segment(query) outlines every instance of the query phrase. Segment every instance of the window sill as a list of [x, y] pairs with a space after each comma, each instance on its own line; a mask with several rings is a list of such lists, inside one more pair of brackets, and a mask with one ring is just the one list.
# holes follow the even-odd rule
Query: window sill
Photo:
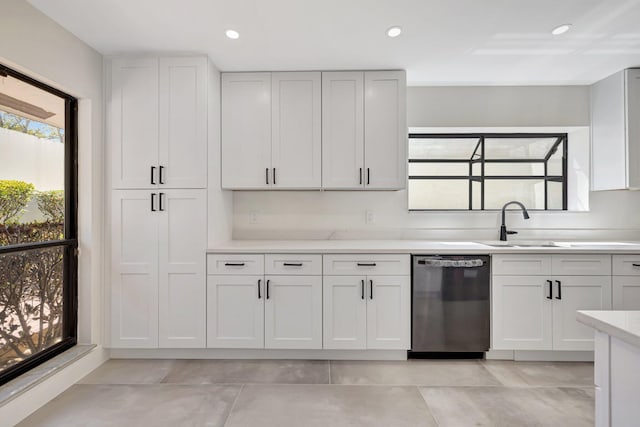
[[78, 360], [87, 354], [97, 346], [93, 345], [76, 345], [70, 349], [58, 355], [0, 387], [0, 408], [9, 402], [37, 385], [72, 363]]

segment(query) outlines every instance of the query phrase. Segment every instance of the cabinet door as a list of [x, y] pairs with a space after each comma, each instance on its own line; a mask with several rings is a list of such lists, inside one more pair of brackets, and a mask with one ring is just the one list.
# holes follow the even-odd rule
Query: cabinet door
[[553, 318], [553, 350], [587, 350], [592, 351], [594, 347], [594, 334], [593, 329], [576, 321], [576, 310], [611, 310], [611, 276], [553, 276], [554, 283]]
[[205, 348], [206, 305], [205, 261], [207, 220], [206, 215], [206, 190], [169, 190], [160, 193], [159, 206], [160, 231], [159, 236], [159, 342], [161, 348]]
[[214, 348], [264, 348], [264, 276], [208, 276], [207, 281], [207, 347]]
[[364, 180], [366, 189], [402, 189], [406, 187], [407, 139], [406, 110], [406, 80], [404, 71], [377, 71], [373, 72], [365, 72], [364, 134], [365, 144], [365, 165], [366, 169]]
[[143, 190], [121, 190], [112, 192], [112, 219], [111, 318], [111, 346], [115, 348], [156, 348], [158, 344], [158, 214], [151, 211], [151, 192]]
[[411, 298], [410, 291], [410, 276], [368, 276], [365, 285], [368, 297], [367, 304], [367, 349], [410, 349], [411, 314], [410, 302]]
[[366, 349], [367, 312], [366, 307], [367, 302], [366, 281], [366, 276], [324, 276], [323, 281], [323, 349]]
[[550, 294], [549, 286], [546, 277], [534, 276], [493, 276], [492, 291], [492, 349], [509, 350], [552, 350], [552, 314], [553, 302], [547, 298]]
[[222, 78], [222, 109], [221, 130], [222, 158], [221, 162], [222, 172], [222, 187], [229, 189], [254, 189], [269, 188], [271, 181], [271, 73], [223, 73]]
[[280, 349], [322, 349], [322, 276], [266, 276], [265, 303], [265, 347]]
[[110, 132], [109, 136], [112, 149], [112, 187], [121, 189], [142, 188], [153, 188], [157, 182], [158, 148], [158, 59], [114, 59], [111, 68], [111, 89]]
[[159, 75], [160, 85], [159, 110], [160, 118], [159, 141], [159, 174], [158, 179], [162, 186], [169, 188], [206, 188], [207, 176], [207, 59], [202, 57], [190, 58], [160, 58]]
[[281, 72], [283, 73], [272, 73], [272, 170], [273, 188], [284, 189], [311, 188], [321, 188], [321, 74], [317, 72]]
[[364, 184], [364, 79], [364, 72], [322, 72], [322, 183], [324, 189], [362, 189]]
[[626, 120], [627, 158], [628, 187], [632, 189], [640, 189], [640, 69], [628, 69], [625, 71], [626, 79]]
[[640, 276], [613, 276], [613, 290], [612, 294], [613, 298], [613, 310], [640, 310]]

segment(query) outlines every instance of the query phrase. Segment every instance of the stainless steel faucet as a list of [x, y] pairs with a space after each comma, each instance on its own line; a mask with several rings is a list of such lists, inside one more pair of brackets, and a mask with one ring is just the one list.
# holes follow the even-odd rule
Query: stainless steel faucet
[[522, 209], [523, 217], [525, 220], [530, 218], [530, 217], [526, 208], [521, 202], [515, 201], [510, 201], [505, 204], [502, 208], [501, 215], [502, 220], [500, 230], [500, 241], [507, 241], [507, 235], [516, 234], [518, 232], [514, 231], [507, 230], [505, 223], [505, 211], [508, 206], [512, 204], [516, 204], [518, 206]]

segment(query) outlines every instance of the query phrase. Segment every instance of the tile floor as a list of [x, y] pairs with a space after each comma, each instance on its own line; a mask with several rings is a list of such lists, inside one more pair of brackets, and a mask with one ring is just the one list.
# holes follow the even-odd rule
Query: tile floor
[[589, 363], [560, 363], [493, 361], [436, 361], [414, 360], [400, 362], [261, 360], [111, 360], [26, 419], [18, 426], [261, 426], [332, 426], [561, 426], [565, 427], [592, 426], [594, 422], [593, 364]]

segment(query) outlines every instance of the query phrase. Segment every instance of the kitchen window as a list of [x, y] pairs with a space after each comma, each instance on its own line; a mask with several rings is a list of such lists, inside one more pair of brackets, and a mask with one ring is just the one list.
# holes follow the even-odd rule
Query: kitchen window
[[0, 385], [76, 344], [77, 330], [77, 177], [76, 134], [77, 100], [69, 95], [4, 66], [0, 65]]
[[448, 210], [499, 210], [507, 201], [518, 200], [531, 210], [567, 210], [567, 181], [568, 137], [566, 133], [447, 133], [443, 134], [429, 133], [409, 133], [409, 173], [408, 190], [410, 211]]

